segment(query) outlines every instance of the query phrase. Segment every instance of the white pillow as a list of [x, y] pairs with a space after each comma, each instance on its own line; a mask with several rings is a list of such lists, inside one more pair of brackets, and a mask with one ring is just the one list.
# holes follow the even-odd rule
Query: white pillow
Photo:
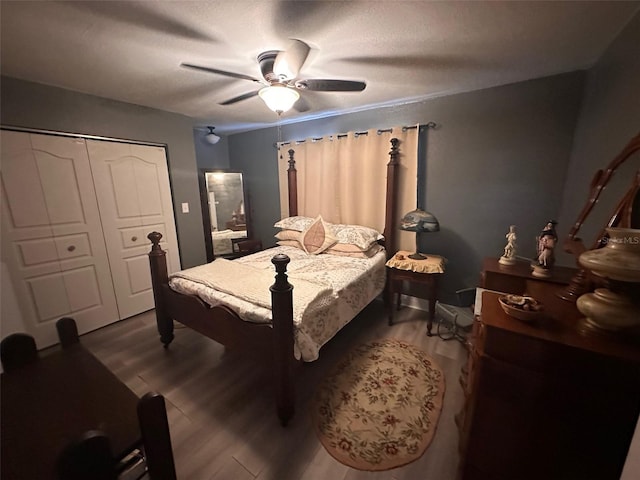
[[295, 216], [291, 217], [287, 217], [275, 223], [274, 227], [283, 229], [296, 230], [301, 232], [314, 222], [314, 218], [301, 216]]
[[303, 246], [298, 241], [294, 240], [280, 240], [276, 242], [276, 243], [281, 246], [287, 246], [294, 247], [299, 249], [304, 250]]
[[351, 225], [337, 224], [332, 226], [339, 243], [344, 244], [350, 244], [355, 245], [364, 251], [368, 249], [379, 241], [384, 239], [383, 235], [376, 230], [368, 227], [356, 225]]
[[368, 249], [363, 251], [357, 246], [350, 244], [342, 244], [338, 243], [327, 249], [322, 253], [339, 256], [344, 256], [358, 258], [371, 258], [384, 249], [380, 244], [374, 244]]
[[299, 241], [300, 239], [301, 232], [296, 230], [286, 229], [284, 229], [277, 233], [276, 233], [275, 237], [279, 240], [294, 240]]

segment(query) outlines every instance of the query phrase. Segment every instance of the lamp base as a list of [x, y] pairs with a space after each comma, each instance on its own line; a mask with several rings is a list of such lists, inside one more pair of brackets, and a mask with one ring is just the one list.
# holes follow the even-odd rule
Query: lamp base
[[428, 258], [428, 257], [416, 251], [416, 252], [408, 256], [408, 258], [416, 260], [423, 260]]

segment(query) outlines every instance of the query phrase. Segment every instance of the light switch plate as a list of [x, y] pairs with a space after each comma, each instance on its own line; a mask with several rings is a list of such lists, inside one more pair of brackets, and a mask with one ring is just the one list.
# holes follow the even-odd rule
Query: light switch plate
[[185, 202], [181, 204], [182, 209], [182, 213], [189, 213], [189, 204], [186, 202]]

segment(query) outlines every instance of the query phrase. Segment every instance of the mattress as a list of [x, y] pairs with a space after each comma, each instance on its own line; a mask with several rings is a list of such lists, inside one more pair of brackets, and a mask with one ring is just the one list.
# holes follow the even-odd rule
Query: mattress
[[[275, 277], [275, 270], [271, 260], [278, 252], [287, 255], [291, 260], [287, 267], [288, 280], [294, 287], [294, 336], [296, 357], [308, 362], [318, 359], [320, 348], [365, 307], [383, 291], [385, 283], [385, 254], [384, 249], [371, 258], [360, 258], [334, 255], [330, 254], [310, 255], [298, 248], [286, 246], [279, 246], [234, 260], [245, 266], [272, 273]], [[189, 278], [192, 268], [171, 275], [169, 284], [172, 289], [180, 293], [196, 295], [211, 306], [224, 305], [235, 311], [241, 319], [249, 322], [262, 323], [271, 323], [271, 309], [263, 305], [258, 305], [232, 294], [213, 289], [204, 282], [193, 281]], [[304, 305], [296, 304], [296, 279], [315, 284], [324, 293], [316, 297], [310, 304]], [[215, 262], [211, 262], [206, 268], [215, 268]]]

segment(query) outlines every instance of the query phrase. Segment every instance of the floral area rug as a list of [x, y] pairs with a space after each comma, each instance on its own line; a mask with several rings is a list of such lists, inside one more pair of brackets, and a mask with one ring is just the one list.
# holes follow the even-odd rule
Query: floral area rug
[[321, 443], [330, 454], [341, 463], [360, 470], [375, 471], [391, 469], [404, 465], [417, 459], [423, 454], [434, 436], [443, 400], [445, 385], [443, 372], [426, 353], [415, 347], [396, 340], [386, 339], [362, 345], [345, 356], [318, 388], [313, 403], [313, 418]]

